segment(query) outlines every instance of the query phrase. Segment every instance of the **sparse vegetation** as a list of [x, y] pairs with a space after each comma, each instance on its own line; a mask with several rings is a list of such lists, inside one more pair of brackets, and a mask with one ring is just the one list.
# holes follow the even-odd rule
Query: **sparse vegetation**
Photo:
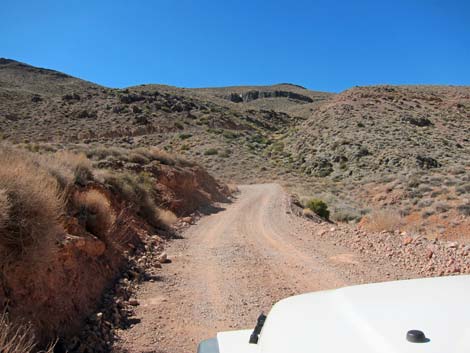
[[460, 213], [465, 216], [470, 216], [470, 204], [462, 204], [464, 205], [459, 205], [457, 208]]
[[207, 149], [204, 153], [204, 155], [208, 156], [217, 155], [218, 153], [218, 149], [214, 148], [211, 148]]
[[184, 140], [192, 137], [192, 134], [190, 133], [181, 133], [180, 135], [179, 133], [179, 138], [182, 140]]
[[25, 324], [15, 325], [10, 322], [7, 315], [4, 311], [0, 316], [0, 352], [5, 353], [54, 353], [54, 344], [52, 344], [45, 350], [38, 350], [36, 346], [37, 344], [34, 333], [30, 325]]
[[142, 172], [143, 173], [136, 174], [129, 172], [121, 173], [109, 172], [104, 175], [104, 182], [109, 185], [111, 188], [131, 205], [135, 208], [137, 214], [147, 221], [150, 224], [155, 227], [161, 226], [158, 215], [158, 209], [155, 203], [154, 196], [154, 181], [150, 174]]
[[389, 209], [383, 209], [381, 210], [375, 210], [365, 217], [366, 219], [364, 226], [367, 229], [374, 232], [389, 231], [393, 231], [400, 230], [400, 228], [403, 224], [403, 219], [400, 214], [400, 213], [395, 210]]
[[85, 229], [103, 241], [108, 242], [108, 235], [115, 221], [116, 217], [110, 203], [109, 198], [102, 193], [102, 191], [92, 189], [77, 193], [74, 198], [75, 205], [78, 210], [78, 216], [79, 222], [83, 222]]
[[16, 260], [27, 257], [33, 257], [39, 254], [43, 256], [54, 248], [57, 235], [60, 230], [60, 218], [64, 210], [63, 198], [59, 190], [57, 180], [33, 161], [26, 153], [12, 149], [2, 148], [0, 155], [0, 163], [2, 167], [0, 171], [0, 255], [1, 262]]

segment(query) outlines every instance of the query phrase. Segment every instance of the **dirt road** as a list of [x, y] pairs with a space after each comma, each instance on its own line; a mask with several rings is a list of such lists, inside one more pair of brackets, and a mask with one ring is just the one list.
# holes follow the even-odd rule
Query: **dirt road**
[[288, 207], [289, 199], [280, 186], [275, 184], [240, 186], [240, 193], [232, 204], [223, 204], [218, 212], [202, 218], [198, 223], [185, 231], [182, 239], [171, 241], [167, 246], [167, 252], [172, 263], [163, 266], [161, 281], [143, 283], [137, 296], [140, 304], [135, 313], [142, 321], [121, 334], [120, 348], [129, 352], [148, 352], [182, 353], [195, 352], [199, 340], [215, 335], [217, 331], [253, 327], [260, 311], [268, 312], [273, 303], [284, 297], [304, 292], [337, 287], [349, 284], [383, 280], [388, 270], [381, 267], [379, 272], [370, 259], [364, 258], [345, 249], [317, 235], [321, 232], [334, 231], [331, 224], [319, 225], [291, 214]]

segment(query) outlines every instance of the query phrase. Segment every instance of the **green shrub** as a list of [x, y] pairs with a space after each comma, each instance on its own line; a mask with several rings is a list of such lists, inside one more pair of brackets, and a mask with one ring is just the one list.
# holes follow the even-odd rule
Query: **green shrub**
[[469, 204], [458, 205], [457, 209], [461, 214], [468, 217], [469, 215], [470, 217], [470, 204]]
[[104, 178], [107, 185], [113, 190], [120, 194], [122, 198], [129, 202], [131, 206], [135, 208], [136, 213], [154, 227], [158, 227], [160, 223], [158, 216], [158, 209], [155, 203], [154, 179], [150, 174], [143, 172], [136, 174], [128, 172], [115, 173], [109, 172]]
[[311, 210], [319, 216], [326, 219], [329, 219], [330, 213], [327, 204], [323, 201], [319, 199], [311, 199], [306, 203], [306, 207]]
[[181, 133], [180, 135], [179, 133], [179, 138], [182, 140], [188, 139], [188, 138], [192, 137], [192, 134], [188, 133]]
[[223, 132], [223, 137], [227, 138], [228, 139], [235, 139], [239, 137], [240, 135], [238, 133], [228, 130], [227, 130]]
[[216, 155], [218, 154], [218, 150], [215, 148], [211, 148], [207, 150], [204, 153], [204, 155], [208, 156], [211, 155]]

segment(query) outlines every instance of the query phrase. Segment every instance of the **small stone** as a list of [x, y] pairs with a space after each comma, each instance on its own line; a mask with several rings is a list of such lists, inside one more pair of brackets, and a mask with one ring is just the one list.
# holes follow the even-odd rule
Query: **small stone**
[[130, 299], [129, 301], [129, 305], [134, 306], [138, 306], [139, 304], [138, 300], [136, 299]]
[[167, 263], [168, 261], [168, 257], [166, 252], [162, 252], [157, 258], [157, 261], [160, 263]]
[[192, 224], [193, 220], [193, 218], [189, 216], [188, 217], [184, 217], [180, 220], [183, 222], [188, 224]]
[[433, 256], [434, 252], [432, 250], [428, 249], [426, 253], [426, 257], [429, 259], [431, 259]]
[[456, 242], [449, 242], [446, 244], [446, 248], [456, 248], [458, 247], [458, 243]]
[[413, 238], [408, 236], [404, 237], [406, 238], [403, 238], [402, 243], [404, 245], [408, 245], [412, 243], [413, 242]]

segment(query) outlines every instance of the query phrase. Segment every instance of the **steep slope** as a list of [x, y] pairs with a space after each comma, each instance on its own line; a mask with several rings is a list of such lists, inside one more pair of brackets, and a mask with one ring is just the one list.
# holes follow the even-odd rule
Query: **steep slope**
[[[293, 166], [315, 185], [311, 189], [332, 194], [332, 199], [353, 200], [363, 208], [362, 212], [372, 209], [386, 209], [390, 213], [397, 212], [403, 223], [408, 224], [411, 231], [417, 231], [439, 236], [444, 234], [455, 237], [468, 235], [470, 183], [470, 87], [418, 86], [376, 86], [354, 88], [337, 95], [314, 111], [308, 119], [289, 133], [285, 140], [286, 151], [294, 159]], [[338, 215], [339, 218], [361, 217], [357, 212], [355, 216], [346, 214]]]
[[362, 178], [375, 174], [382, 176], [407, 170], [417, 170], [465, 166], [470, 150], [470, 87], [448, 87], [412, 86], [406, 87], [378, 86], [355, 88], [342, 93], [323, 105], [289, 137], [291, 151], [299, 157], [298, 164], [306, 173], [322, 176]]
[[3, 90], [22, 92], [25, 94], [53, 95], [64, 94], [68, 92], [99, 89], [98, 85], [76, 78], [60, 72], [48, 69], [35, 67], [9, 59], [0, 58], [0, 88]]
[[356, 87], [339, 94], [312, 91], [292, 84], [188, 89], [161, 85], [143, 85], [122, 89], [113, 89], [99, 86], [59, 73], [3, 59], [0, 63], [0, 137], [33, 150], [67, 147], [78, 150], [87, 150], [90, 157], [103, 147], [133, 148], [155, 146], [197, 161], [211, 173], [225, 181], [240, 183], [278, 181], [305, 198], [316, 196], [327, 200], [335, 220], [358, 220], [377, 209], [392, 209], [418, 230], [440, 235], [457, 236], [462, 233], [470, 207], [468, 199], [470, 187], [469, 172], [470, 88], [437, 86], [384, 86]]
[[[102, 145], [128, 148], [133, 147], [158, 146], [163, 149], [197, 159], [212, 172], [221, 178], [240, 180], [255, 179], [260, 173], [267, 177], [277, 172], [261, 153], [275, 141], [276, 137], [301, 119], [279, 111], [258, 109], [240, 109], [241, 106], [228, 100], [186, 89], [154, 85], [144, 85], [121, 90], [101, 87], [54, 71], [36, 68], [9, 60], [3, 59], [0, 65], [0, 133], [3, 138], [14, 143], [87, 144], [91, 149]], [[248, 173], [241, 173], [237, 167], [238, 163], [245, 166]]]

